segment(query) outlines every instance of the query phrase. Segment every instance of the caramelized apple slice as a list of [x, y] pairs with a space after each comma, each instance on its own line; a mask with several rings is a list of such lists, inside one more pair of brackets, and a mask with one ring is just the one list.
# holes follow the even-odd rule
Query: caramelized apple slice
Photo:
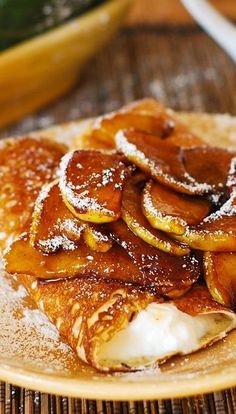
[[97, 121], [93, 130], [92, 137], [97, 140], [106, 143], [111, 143], [114, 147], [114, 138], [117, 132], [122, 129], [127, 129], [132, 128], [151, 133], [160, 137], [164, 137], [169, 135], [173, 129], [174, 123], [165, 113], [161, 113], [157, 116], [135, 112], [118, 112], [116, 113], [110, 114], [101, 118]]
[[86, 224], [85, 229], [83, 233], [83, 237], [88, 246], [93, 250], [95, 250], [99, 252], [107, 252], [112, 246], [112, 241], [108, 236], [105, 230], [106, 229], [101, 228], [101, 226], [90, 223], [91, 224]]
[[31, 219], [35, 201], [41, 189], [44, 184], [53, 180], [56, 178], [58, 166], [61, 158], [66, 151], [66, 146], [44, 139], [28, 137], [22, 137], [18, 138], [2, 140], [0, 148], [0, 181], [1, 185], [0, 208], [0, 245], [5, 247], [7, 241], [17, 236], [28, 228], [29, 223]]
[[192, 178], [188, 173], [185, 168], [182, 161], [184, 154], [183, 150], [179, 147], [172, 145], [165, 141], [161, 140], [154, 136], [143, 132], [132, 130], [120, 131], [116, 134], [115, 140], [118, 151], [122, 152], [127, 158], [145, 172], [150, 175], [156, 180], [174, 189], [179, 192], [189, 194], [202, 194], [211, 191], [212, 187], [203, 182], [204, 183], [199, 183]]
[[166, 295], [173, 298], [181, 295], [198, 279], [200, 272], [197, 260], [192, 256], [175, 257], [163, 252], [146, 243], [140, 238], [135, 235], [126, 225], [122, 220], [121, 220], [107, 224], [109, 226], [111, 237], [127, 251], [133, 261], [138, 267], [139, 270], [143, 276], [143, 280], [145, 281], [149, 280], [150, 287], [154, 286], [158, 293]]
[[220, 303], [229, 307], [235, 308], [236, 304], [236, 253], [232, 252], [223, 253], [221, 252], [205, 252], [204, 257], [204, 261], [205, 279], [209, 290], [213, 298]]
[[62, 248], [62, 249], [67, 250], [75, 248], [75, 243], [79, 241], [81, 234], [85, 227], [85, 224], [75, 217], [67, 207], [63, 201], [58, 184], [58, 181], [45, 185], [42, 189], [36, 201], [33, 214], [33, 218], [30, 230], [30, 243], [41, 250], [46, 253], [52, 253]]
[[172, 144], [184, 147], [189, 147], [201, 145], [204, 145], [204, 141], [192, 134], [186, 126], [175, 120], [169, 110], [166, 110], [164, 106], [158, 102], [152, 99], [143, 99], [126, 106], [118, 112], [115, 112], [99, 118], [95, 123], [92, 133], [90, 137], [90, 142], [94, 143], [97, 147], [98, 144], [106, 148], [114, 148], [114, 138], [116, 133], [121, 129], [135, 129], [157, 135], [160, 139], [164, 139]]
[[83, 220], [98, 223], [110, 222], [119, 218], [121, 213], [120, 209], [123, 184], [127, 170], [120, 157], [116, 155], [110, 155], [96, 151], [87, 151], [79, 150], [67, 154], [63, 157], [61, 165], [61, 170], [60, 187], [64, 201], [73, 214]]
[[[183, 124], [178, 120], [174, 116], [173, 111], [164, 107], [160, 102], [155, 100], [151, 98], [145, 98], [135, 102], [125, 107], [121, 112], [128, 112], [136, 113], [140, 115], [148, 115], [153, 117], [157, 117], [164, 116], [168, 119], [168, 123], [172, 125], [172, 130], [167, 136], [167, 134], [161, 137], [163, 140], [163, 138], [172, 144], [186, 148], [196, 146], [205, 145], [205, 142], [197, 136], [192, 133], [185, 124]], [[151, 132], [149, 129], [147, 132]], [[139, 127], [135, 129], [140, 129]]]
[[[144, 253], [140, 252], [140, 259], [152, 249], [156, 252], [155, 256], [146, 256], [141, 269], [138, 265], [138, 262], [132, 259], [126, 250], [116, 244], [106, 253], [100, 253], [93, 251], [82, 241], [75, 250], [61, 251], [48, 255], [43, 254], [31, 246], [26, 234], [11, 244], [11, 248], [5, 253], [5, 265], [7, 272], [15, 274], [25, 274], [44, 279], [54, 279], [76, 277], [82, 277], [84, 278], [93, 277], [97, 279], [116, 280], [132, 283], [164, 294], [177, 294], [188, 289], [191, 285], [199, 277], [199, 269], [198, 262], [194, 258], [186, 257], [176, 258], [160, 252], [148, 245], [148, 249]], [[146, 244], [140, 240], [144, 245]]]
[[188, 227], [183, 235], [173, 235], [174, 238], [188, 244], [190, 248], [208, 251], [236, 251], [236, 194], [232, 194], [230, 199], [217, 211], [204, 219], [200, 224], [195, 227]]
[[159, 249], [166, 252], [176, 255], [184, 255], [189, 253], [188, 247], [177, 243], [173, 243], [173, 241], [168, 236], [161, 232], [153, 228], [142, 213], [141, 202], [141, 191], [138, 187], [137, 180], [137, 176], [134, 176], [128, 179], [124, 187], [122, 202], [122, 217], [125, 222], [130, 229], [139, 237], [146, 242]]
[[6, 269], [10, 273], [26, 274], [38, 277], [44, 279], [52, 279], [76, 277], [85, 277], [94, 276], [100, 278], [139, 282], [141, 279], [138, 268], [131, 260], [125, 251], [117, 245], [113, 247], [107, 253], [99, 253], [91, 250], [83, 240], [80, 241], [79, 246], [71, 250], [65, 251], [61, 250], [53, 254], [44, 254], [37, 250], [30, 244], [26, 233], [11, 245], [5, 256]]
[[214, 193], [223, 193], [227, 178], [232, 158], [234, 157], [235, 151], [228, 149], [206, 146], [192, 148], [184, 150], [184, 164], [187, 171], [194, 179], [200, 182], [205, 182], [209, 185], [213, 187]]
[[177, 193], [159, 183], [150, 180], [146, 185], [143, 191], [142, 198], [142, 209], [144, 214], [152, 226], [157, 229], [167, 232], [178, 234], [183, 234], [185, 231], [187, 226], [199, 224], [208, 214], [210, 210], [210, 202], [205, 200], [201, 200]]

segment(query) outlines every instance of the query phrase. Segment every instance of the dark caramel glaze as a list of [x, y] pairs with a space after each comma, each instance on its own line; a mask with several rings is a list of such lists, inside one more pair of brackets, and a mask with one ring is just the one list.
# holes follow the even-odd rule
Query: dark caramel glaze
[[127, 168], [122, 161], [122, 158], [118, 155], [112, 155], [90, 150], [88, 151], [80, 150], [66, 155], [62, 161], [61, 166], [60, 188], [63, 196], [64, 201], [73, 214], [84, 220], [94, 222], [100, 223], [112, 221], [118, 219], [121, 213], [120, 209], [123, 185], [125, 179], [128, 172]]
[[28, 137], [4, 140], [0, 144], [0, 180], [1, 184], [0, 197], [0, 244], [2, 248], [6, 245], [7, 241], [18, 235], [25, 230], [26, 225], [31, 219], [35, 200], [42, 185], [55, 179], [59, 163], [67, 148], [63, 145], [44, 139]]
[[172, 256], [157, 249], [145, 242], [131, 231], [122, 220], [116, 221], [118, 222], [109, 223], [110, 234], [114, 241], [124, 248], [131, 258], [133, 262], [138, 268], [143, 277], [143, 282], [146, 281], [145, 286], [154, 287], [157, 293], [167, 295], [171, 297], [178, 296], [188, 289], [199, 277], [200, 271], [198, 262], [194, 256], [188, 256], [178, 257]]
[[[114, 280], [123, 282], [133, 283], [155, 291], [157, 293], [168, 295], [171, 292], [177, 290], [185, 290], [191, 286], [199, 277], [199, 268], [197, 260], [194, 257], [186, 256], [178, 258], [165, 254], [150, 246], [135, 236], [125, 225], [124, 241], [116, 237], [117, 244], [120, 242], [121, 246], [114, 244], [109, 251], [102, 253], [93, 251], [81, 240], [78, 249], [63, 251], [52, 254], [43, 254], [31, 246], [27, 237], [22, 237], [14, 242], [4, 256], [5, 261], [6, 271], [10, 273], [26, 274], [44, 279], [53, 279], [79, 277], [86, 278], [92, 276], [98, 279], [109, 280]], [[117, 226], [119, 222], [114, 222]]]

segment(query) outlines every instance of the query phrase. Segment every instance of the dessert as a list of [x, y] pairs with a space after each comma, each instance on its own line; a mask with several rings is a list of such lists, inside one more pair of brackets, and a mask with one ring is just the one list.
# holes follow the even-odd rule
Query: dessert
[[[152, 100], [144, 100], [103, 118], [91, 122], [79, 139], [81, 144], [70, 141], [66, 147], [46, 137], [2, 140], [0, 151], [0, 175], [5, 184], [0, 191], [0, 228], [3, 233], [1, 248], [6, 271], [24, 285], [40, 308], [57, 327], [60, 333], [83, 361], [103, 371], [142, 369], [163, 362], [175, 354], [189, 354], [220, 339], [236, 327], [234, 257], [236, 249], [234, 229], [235, 225], [235, 167], [235, 151], [208, 146], [160, 104]], [[14, 225], [5, 222], [6, 215], [14, 219]], [[14, 175], [10, 172], [14, 164]]]

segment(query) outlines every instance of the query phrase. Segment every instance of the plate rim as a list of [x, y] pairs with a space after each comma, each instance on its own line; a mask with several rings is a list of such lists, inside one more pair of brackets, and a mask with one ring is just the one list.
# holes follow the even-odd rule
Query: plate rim
[[[204, 373], [190, 379], [188, 375], [184, 378], [158, 382], [158, 380], [148, 382], [144, 380], [133, 381], [129, 377], [129, 381], [119, 382], [111, 382], [100, 380], [84, 379], [77, 377], [71, 378], [44, 372], [35, 371], [32, 369], [15, 367], [8, 364], [0, 363], [0, 380], [18, 386], [41, 392], [75, 398], [103, 400], [126, 401], [131, 400], [136, 401], [188, 397], [198, 394], [204, 394], [218, 391], [236, 386], [236, 373], [235, 369], [225, 369], [223, 375], [221, 371], [217, 371], [210, 374]], [[142, 390], [140, 394], [140, 385], [142, 385]]]

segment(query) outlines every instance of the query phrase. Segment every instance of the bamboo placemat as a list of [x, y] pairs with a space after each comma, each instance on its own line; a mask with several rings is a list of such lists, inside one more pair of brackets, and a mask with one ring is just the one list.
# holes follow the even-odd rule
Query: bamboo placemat
[[[189, 110], [215, 112], [229, 112], [236, 115], [236, 72], [235, 67], [228, 57], [207, 36], [197, 29], [185, 28], [177, 29], [159, 28], [152, 25], [152, 27], [137, 27], [126, 29], [110, 43], [108, 47], [97, 55], [88, 67], [77, 88], [63, 99], [37, 114], [28, 117], [14, 126], [2, 132], [1, 136], [26, 133], [37, 128], [43, 128], [53, 124], [83, 117], [92, 116], [119, 108], [123, 104], [144, 96], [152, 96], [179, 110]], [[0, 400], [0, 414], [18, 413], [23, 414], [77, 414], [172, 414], [195, 414], [208, 413], [213, 414], [236, 413], [236, 390], [233, 389], [203, 396], [198, 396], [191, 398], [150, 402], [129, 402], [125, 403], [88, 401], [54, 396], [30, 391], [7, 385], [1, 383]]]
[[236, 411], [236, 389], [228, 390], [212, 394], [196, 396], [191, 398], [166, 400], [135, 402], [131, 401], [127, 402], [97, 401], [93, 400], [83, 400], [64, 397], [60, 397], [41, 393], [15, 387], [4, 383], [0, 383], [0, 414], [99, 414], [225, 414], [223, 413], [234, 414]]

